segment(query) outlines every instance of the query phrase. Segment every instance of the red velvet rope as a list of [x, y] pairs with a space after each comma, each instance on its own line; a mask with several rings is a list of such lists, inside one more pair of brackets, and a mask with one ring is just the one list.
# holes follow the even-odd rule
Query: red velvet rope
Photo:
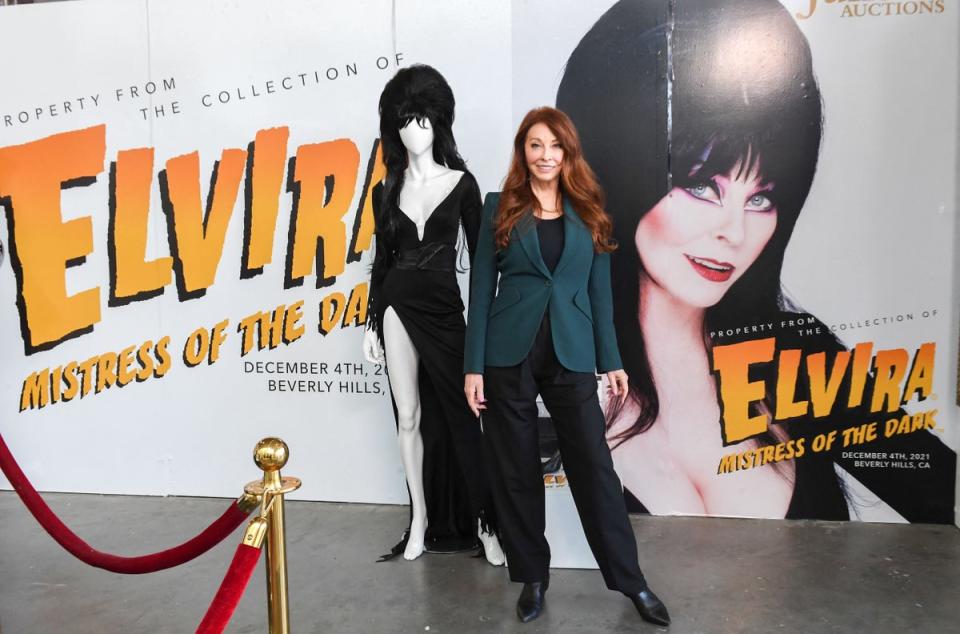
[[71, 531], [53, 512], [34, 488], [20, 468], [0, 434], [0, 468], [30, 512], [55, 541], [80, 560], [92, 566], [123, 574], [138, 574], [149, 573], [174, 567], [189, 561], [204, 553], [227, 537], [247, 518], [250, 512], [242, 510], [236, 502], [232, 503], [225, 513], [196, 536], [180, 545], [157, 553], [133, 557], [116, 556], [96, 550]]
[[228, 624], [245, 590], [259, 559], [261, 550], [242, 543], [239, 545], [222, 583], [195, 633], [200, 634], [219, 634], [223, 632]]

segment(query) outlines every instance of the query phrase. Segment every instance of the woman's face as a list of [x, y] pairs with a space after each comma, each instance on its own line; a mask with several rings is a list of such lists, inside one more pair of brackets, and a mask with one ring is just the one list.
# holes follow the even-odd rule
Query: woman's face
[[547, 125], [543, 123], [537, 123], [528, 130], [524, 144], [526, 166], [531, 178], [543, 184], [550, 184], [558, 180], [560, 176], [563, 162], [564, 152], [559, 141]]
[[761, 184], [757, 171], [737, 177], [740, 165], [735, 165], [729, 173], [694, 182], [689, 187], [675, 187], [650, 210], [639, 222], [635, 236], [635, 244], [646, 275], [675, 298], [691, 306], [705, 308], [717, 304], [734, 283], [756, 260], [774, 233], [777, 223], [777, 210], [772, 198], [773, 184]]
[[431, 148], [434, 141], [434, 133], [430, 119], [425, 117], [421, 119], [414, 117], [398, 132], [402, 143], [408, 151], [415, 156], [419, 156]]

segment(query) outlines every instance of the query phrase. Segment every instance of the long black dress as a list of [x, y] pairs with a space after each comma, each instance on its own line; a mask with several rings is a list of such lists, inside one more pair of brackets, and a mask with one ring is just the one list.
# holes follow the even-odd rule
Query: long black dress
[[[377, 241], [371, 275], [369, 315], [383, 344], [383, 321], [386, 308], [393, 307], [420, 356], [418, 373], [421, 408], [420, 432], [424, 443], [423, 477], [428, 523], [425, 544], [428, 551], [441, 552], [472, 547], [477, 543], [477, 519], [491, 529], [494, 518], [482, 453], [482, 440], [479, 419], [471, 413], [463, 392], [464, 308], [456, 275], [457, 241], [461, 224], [464, 230], [471, 262], [479, 230], [482, 203], [478, 184], [468, 171], [462, 177], [428, 217], [421, 241], [415, 223], [399, 209], [382, 209], [382, 184], [373, 189], [373, 202]], [[396, 218], [394, 235], [390, 236], [387, 213]], [[393, 555], [401, 553], [407, 536], [393, 550]]]

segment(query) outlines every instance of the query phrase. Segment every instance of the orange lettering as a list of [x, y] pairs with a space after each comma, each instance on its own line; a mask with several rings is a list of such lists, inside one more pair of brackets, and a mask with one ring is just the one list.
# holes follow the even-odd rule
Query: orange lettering
[[870, 410], [876, 412], [882, 409], [885, 401], [887, 405], [887, 411], [892, 413], [896, 411], [900, 403], [900, 394], [899, 387], [906, 373], [909, 357], [905, 349], [879, 350], [874, 359], [874, 366], [876, 374]]
[[778, 370], [779, 374], [776, 386], [776, 408], [775, 419], [780, 420], [801, 416], [806, 413], [808, 406], [808, 401], [794, 401], [798, 372], [801, 361], [801, 350], [785, 350], [780, 353], [779, 366]]
[[164, 171], [160, 173], [161, 192], [177, 279], [177, 285], [181, 301], [202, 297], [214, 281], [223, 250], [227, 227], [235, 204], [246, 161], [246, 150], [226, 149], [215, 166], [205, 214], [201, 202], [199, 162], [199, 154], [195, 152], [168, 160]]
[[346, 229], [343, 218], [353, 197], [359, 164], [359, 154], [353, 142], [346, 138], [323, 143], [300, 146], [297, 151], [294, 170], [294, 206], [291, 219], [293, 242], [288, 247], [285, 288], [301, 285], [304, 277], [312, 272], [315, 260], [317, 264], [317, 288], [331, 284], [344, 271], [346, 251]]
[[92, 219], [86, 216], [64, 222], [61, 213], [61, 189], [88, 184], [102, 171], [105, 154], [105, 125], [80, 130], [54, 135], [25, 144], [0, 149], [0, 200], [5, 200], [12, 239], [10, 245], [11, 261], [17, 279], [18, 291], [17, 300], [26, 355], [52, 348], [62, 341], [92, 331], [93, 325], [100, 321], [99, 287], [90, 288], [68, 297], [66, 287], [66, 269], [83, 263], [93, 250]]
[[353, 239], [350, 251], [347, 257], [347, 262], [359, 261], [362, 252], [370, 248], [374, 231], [373, 204], [373, 188], [386, 177], [386, 169], [382, 157], [382, 146], [378, 138], [374, 143], [373, 155], [368, 164], [362, 195], [356, 216]]
[[250, 278], [262, 272], [264, 266], [272, 261], [273, 246], [285, 165], [285, 161], [289, 131], [288, 127], [278, 127], [257, 132], [254, 142], [250, 145], [246, 186], [244, 224], [244, 250], [241, 265], [241, 279]]
[[118, 306], [155, 297], [163, 293], [163, 289], [171, 281], [172, 257], [162, 257], [148, 262], [144, 261], [147, 243], [148, 221], [154, 152], [152, 147], [119, 152], [111, 170], [108, 246], [110, 270], [110, 306]]
[[932, 386], [935, 356], [935, 343], [926, 343], [921, 345], [915, 357], [902, 397], [901, 402], [906, 404], [917, 392], [921, 399], [927, 398], [932, 392]]
[[723, 346], [718, 346], [713, 349], [714, 357], [714, 369], [719, 375], [722, 416], [721, 430], [725, 444], [731, 444], [764, 432], [767, 426], [768, 417], [764, 415], [750, 416], [750, 403], [762, 400], [765, 394], [765, 383], [761, 381], [749, 381], [749, 369], [752, 364], [769, 362], [773, 360], [775, 351], [775, 338], [764, 339]]
[[826, 376], [826, 353], [817, 353], [810, 355], [807, 359], [807, 365], [810, 382], [810, 394], [814, 417], [822, 417], [828, 415], [833, 407], [851, 356], [850, 352], [845, 350], [837, 352], [828, 380]]

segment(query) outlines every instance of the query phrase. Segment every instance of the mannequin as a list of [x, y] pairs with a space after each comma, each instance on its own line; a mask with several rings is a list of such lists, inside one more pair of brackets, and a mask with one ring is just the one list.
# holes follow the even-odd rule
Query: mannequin
[[[505, 559], [492, 526], [494, 515], [484, 467], [479, 419], [469, 411], [460, 385], [465, 325], [456, 274], [456, 237], [462, 224], [471, 252], [479, 229], [480, 191], [459, 155], [451, 132], [454, 100], [448, 84], [436, 70], [420, 65], [402, 69], [386, 86], [380, 99], [381, 133], [387, 176], [373, 191], [376, 232], [376, 252], [371, 275], [368, 327], [363, 340], [364, 358], [373, 363], [385, 363], [397, 422], [399, 447], [411, 501], [411, 523], [402, 544], [404, 559], [414, 560], [427, 549], [431, 530], [436, 534], [463, 533], [464, 516], [481, 543], [488, 562], [501, 566]], [[433, 467], [430, 480], [424, 481], [425, 453]], [[429, 428], [433, 439], [425, 449], [424, 438]]]

